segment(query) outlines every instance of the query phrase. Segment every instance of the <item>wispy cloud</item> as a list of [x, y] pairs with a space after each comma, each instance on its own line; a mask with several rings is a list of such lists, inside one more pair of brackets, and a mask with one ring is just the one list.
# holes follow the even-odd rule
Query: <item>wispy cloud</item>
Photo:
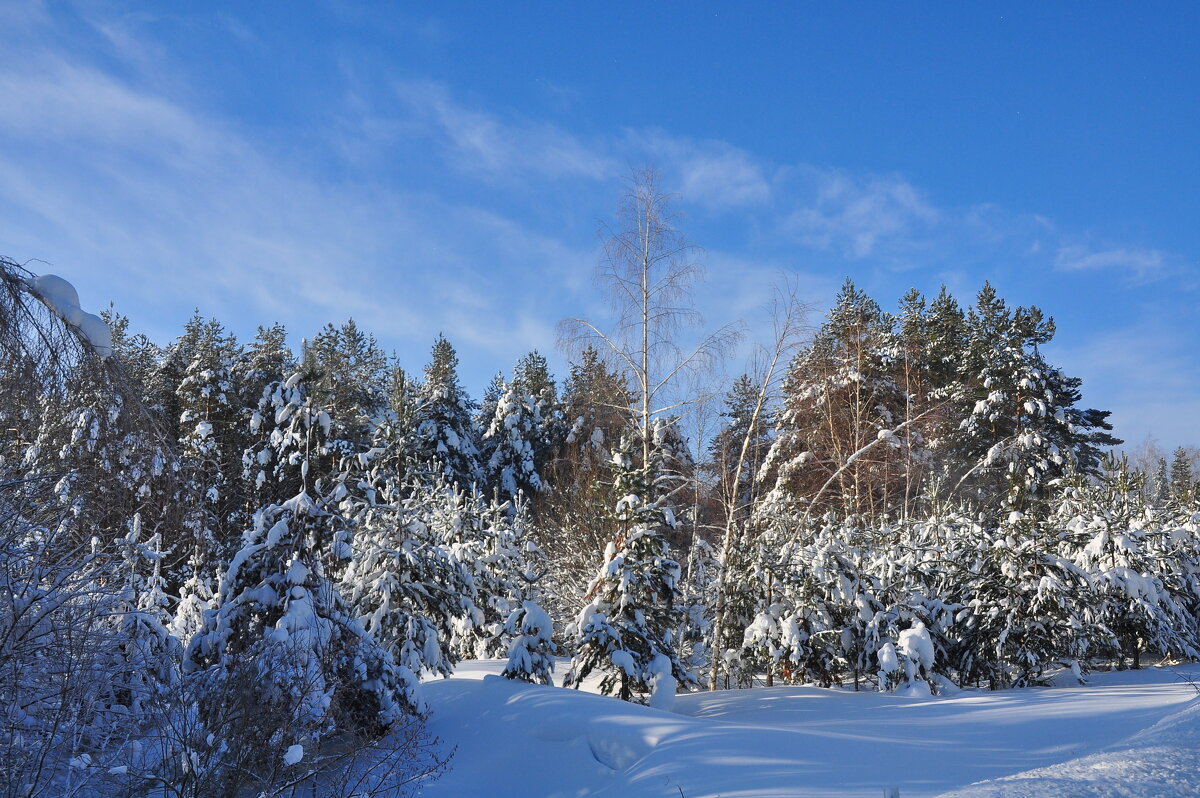
[[[765, 324], [758, 308], [778, 270], [802, 281], [807, 298], [829, 300], [843, 275], [878, 275], [882, 302], [896, 282], [923, 280], [971, 290], [1002, 267], [1050, 296], [1083, 273], [1118, 275], [1125, 284], [1193, 287], [1182, 259], [1166, 250], [1113, 241], [1100, 246], [1042, 216], [984, 203], [952, 207], [904, 175], [863, 173], [824, 165], [775, 162], [727, 142], [690, 138], [665, 129], [576, 131], [567, 126], [463, 100], [450, 85], [417, 79], [355, 80], [352, 67], [335, 99], [337, 140], [325, 129], [302, 129], [286, 149], [240, 120], [220, 115], [189, 94], [189, 74], [159, 75], [171, 53], [144, 41], [146, 26], [98, 18], [93, 24], [101, 54], [61, 43], [52, 17], [34, 3], [26, 13], [0, 7], [0, 187], [0, 254], [21, 259], [40, 257], [77, 284], [90, 308], [109, 299], [140, 309], [135, 320], [161, 341], [174, 334], [193, 306], [243, 328], [279, 319], [300, 335], [352, 314], [416, 367], [439, 329], [458, 343], [464, 366], [482, 379], [532, 347], [551, 350], [558, 316], [602, 307], [591, 286], [596, 256], [595, 221], [609, 216], [629, 166], [655, 164], [688, 212], [685, 233], [708, 247], [709, 278], [696, 303], [713, 326], [742, 317], [754, 332]], [[1117, 407], [1129, 438], [1156, 412], [1186, 419], [1200, 387], [1181, 375], [1197, 373], [1191, 321], [1146, 332], [1140, 328], [1071, 349], [1096, 405]], [[1135, 393], [1130, 375], [1149, 385], [1166, 378], [1170, 391]], [[1187, 432], [1178, 426], [1154, 430], [1165, 439]]]
[[770, 200], [772, 195], [767, 166], [744, 150], [720, 141], [696, 140], [655, 129], [647, 131], [626, 130], [621, 138], [609, 145], [624, 153], [627, 160], [637, 159], [654, 165], [663, 172], [670, 191], [676, 192], [690, 204], [713, 210], [727, 210], [750, 206], [761, 206]]
[[1111, 271], [1116, 272], [1135, 282], [1144, 282], [1162, 278], [1172, 271], [1172, 258], [1168, 253], [1155, 249], [1118, 248], [1094, 250], [1080, 245], [1062, 246], [1055, 255], [1055, 267], [1065, 272], [1098, 271]]
[[[549, 302], [566, 289], [568, 274], [592, 258], [511, 218], [454, 198], [362, 180], [325, 178], [185, 103], [62, 52], [41, 52], [0, 62], [0, 94], [12, 101], [12, 112], [0, 116], [0, 251], [11, 257], [50, 261], [37, 270], [59, 271], [77, 283], [91, 306], [110, 300], [147, 309], [136, 319], [161, 341], [173, 335], [194, 306], [248, 332], [257, 323], [280, 319], [301, 335], [325, 322], [353, 315], [393, 344], [421, 355], [434, 334], [441, 329], [494, 358], [515, 358], [528, 347], [553, 347], [552, 321], [538, 325], [519, 303], [508, 313], [500, 309], [535, 285]], [[505, 169], [517, 168], [516, 154], [551, 164], [541, 175], [572, 169], [570, 147], [537, 131], [546, 147], [532, 154], [523, 141], [476, 118], [477, 136], [459, 130], [461, 146]], [[463, 361], [482, 359], [467, 352]]]
[[504, 121], [495, 115], [469, 108], [453, 100], [446, 86], [428, 81], [407, 80], [394, 83], [394, 91], [411, 115], [408, 123], [420, 123], [424, 132], [442, 146], [449, 163], [459, 170], [479, 176], [510, 179], [583, 177], [603, 180], [619, 172], [619, 164], [560, 128], [551, 124], [522, 121]]
[[931, 229], [940, 222], [942, 215], [911, 183], [897, 176], [859, 176], [840, 170], [807, 168], [801, 170], [811, 188], [811, 196], [785, 218], [784, 228], [806, 246], [839, 251], [848, 258], [859, 259], [878, 255], [892, 248], [906, 248], [913, 242], [928, 236]]
[[1082, 378], [1085, 392], [1084, 403], [1114, 410], [1112, 418], [1116, 434], [1124, 439], [1129, 449], [1151, 436], [1173, 445], [1197, 442], [1193, 420], [1200, 411], [1200, 370], [1189, 335], [1179, 335], [1177, 320], [1162, 319], [1158, 313], [1154, 318], [1115, 318], [1116, 328], [1089, 334], [1074, 345], [1054, 344], [1053, 355], [1065, 365], [1067, 371]]

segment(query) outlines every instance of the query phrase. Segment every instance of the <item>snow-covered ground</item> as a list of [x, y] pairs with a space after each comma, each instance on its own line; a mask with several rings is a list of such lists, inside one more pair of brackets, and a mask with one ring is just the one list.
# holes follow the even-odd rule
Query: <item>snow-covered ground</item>
[[424, 798], [458, 798], [462, 796], [729, 798], [769, 796], [883, 796], [885, 788], [897, 788], [902, 798], [950, 793], [956, 796], [1200, 796], [1200, 697], [1190, 681], [1200, 681], [1200, 665], [1092, 675], [1088, 686], [986, 692], [970, 690], [935, 698], [788, 687], [680, 695], [671, 713], [571, 690], [514, 683], [497, 676], [501, 662], [464, 662], [455, 678], [424, 685], [432, 709], [431, 730], [456, 751], [449, 773], [420, 792]]

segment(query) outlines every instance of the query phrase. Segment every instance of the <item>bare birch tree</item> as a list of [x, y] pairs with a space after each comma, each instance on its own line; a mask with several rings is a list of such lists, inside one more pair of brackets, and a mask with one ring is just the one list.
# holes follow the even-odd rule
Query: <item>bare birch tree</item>
[[695, 397], [681, 397], [672, 391], [682, 374], [710, 367], [737, 339], [741, 330], [732, 323], [700, 337], [699, 342], [686, 349], [681, 342], [685, 331], [698, 327], [702, 320], [692, 305], [692, 287], [702, 276], [698, 248], [688, 242], [676, 226], [678, 217], [672, 206], [673, 196], [660, 190], [658, 172], [646, 169], [635, 173], [618, 207], [615, 226], [604, 226], [606, 237], [598, 273], [599, 282], [606, 288], [614, 313], [613, 325], [607, 329], [587, 318], [568, 318], [559, 323], [560, 338], [568, 348], [577, 348], [583, 344], [597, 342], [628, 375], [633, 393], [631, 412], [640, 434], [642, 463], [650, 462], [654, 421], [689, 405]]
[[782, 373], [800, 342], [807, 308], [799, 301], [794, 283], [789, 283], [777, 291], [771, 311], [773, 322], [773, 342], [756, 353], [756, 388], [749, 419], [744, 420], [742, 440], [730, 442], [735, 456], [722, 475], [722, 497], [724, 520], [720, 549], [720, 570], [716, 587], [709, 680], [709, 689], [716, 689], [721, 657], [721, 640], [724, 632], [731, 575], [730, 566], [740, 546], [747, 542], [748, 528], [757, 492], [742, 490], [743, 485], [757, 486], [757, 474], [746, 473], [752, 467], [751, 450], [769, 405], [778, 393]]

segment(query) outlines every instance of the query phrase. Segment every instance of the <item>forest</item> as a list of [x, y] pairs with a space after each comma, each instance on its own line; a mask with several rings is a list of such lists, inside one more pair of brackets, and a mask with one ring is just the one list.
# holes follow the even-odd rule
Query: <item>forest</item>
[[544, 684], [565, 667], [565, 684], [668, 709], [678, 692], [800, 683], [878, 691], [1031, 686], [1053, 676], [1200, 658], [1200, 490], [1188, 449], [1152, 462], [1128, 460], [1104, 411], [1082, 407], [1082, 383], [1044, 357], [1056, 324], [1041, 308], [1010, 305], [986, 282], [973, 298], [907, 292], [890, 311], [847, 279], [828, 313], [816, 319], [785, 278], [754, 328], [774, 331], [769, 341], [747, 342], [739, 325], [705, 329], [688, 302], [699, 259], [651, 176], [635, 180], [607, 231], [597, 277], [614, 310], [606, 319], [566, 318], [558, 328], [569, 371], [555, 376], [546, 355], [531, 350], [473, 398], [461, 381], [452, 336], [437, 335], [422, 369], [398, 362], [352, 320], [330, 324], [298, 342], [269, 319], [245, 342], [199, 311], [172, 342], [153, 342], [121, 313], [86, 314], [69, 283], [0, 258], [0, 753], [2, 794], [275, 795], [319, 782], [324, 795], [396, 794], [454, 764], [424, 729], [423, 678], [452, 675], [460, 661], [501, 658], [508, 678]]

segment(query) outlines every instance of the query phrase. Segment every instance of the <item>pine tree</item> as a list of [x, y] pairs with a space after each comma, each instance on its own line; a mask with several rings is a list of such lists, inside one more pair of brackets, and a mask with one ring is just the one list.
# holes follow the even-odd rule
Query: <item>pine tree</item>
[[151, 381], [158, 362], [163, 355], [163, 351], [143, 333], [131, 334], [129, 330], [129, 318], [118, 312], [111, 306], [101, 311], [100, 316], [109, 327], [112, 333], [112, 346], [114, 359], [121, 364], [122, 373], [128, 379], [135, 394], [143, 404], [149, 406], [154, 402], [150, 392]]
[[259, 326], [255, 336], [247, 345], [243, 357], [239, 359], [237, 381], [243, 390], [243, 404], [254, 407], [268, 384], [283, 380], [297, 369], [296, 358], [287, 344], [287, 332], [283, 325], [276, 323], [269, 327]]
[[373, 425], [386, 405], [387, 358], [373, 336], [364, 332], [350, 319], [338, 328], [329, 323], [305, 348], [305, 368], [309, 370], [315, 399], [336, 419], [333, 434], [335, 440], [345, 441], [350, 448], [366, 443]]
[[[493, 376], [485, 390], [480, 404], [476, 422], [480, 429], [486, 430], [494, 418], [497, 406], [509, 388], [501, 371]], [[482, 458], [485, 462], [490, 455], [485, 439], [482, 450]]]
[[541, 426], [540, 407], [515, 385], [504, 385], [504, 392], [496, 404], [493, 416], [484, 435], [484, 451], [489, 453], [484, 470], [485, 482], [499, 499], [515, 504], [522, 496], [532, 497], [544, 488], [536, 463], [537, 440]]
[[514, 639], [509, 649], [508, 662], [502, 673], [507, 678], [547, 685], [553, 684], [552, 677], [554, 666], [553, 656], [556, 648], [552, 640], [553, 625], [548, 614], [536, 603], [526, 600], [511, 614], [506, 622], [505, 632]]
[[465, 490], [482, 480], [482, 471], [479, 459], [479, 432], [471, 414], [472, 404], [459, 383], [457, 372], [458, 359], [455, 350], [445, 337], [439, 336], [434, 343], [431, 360], [424, 371], [424, 381], [419, 390], [415, 414], [417, 457], [426, 467], [442, 473], [455, 485]]
[[407, 443], [388, 422], [376, 428], [369, 452], [344, 458], [339, 478], [341, 514], [352, 524], [353, 556], [339, 582], [356, 617], [360, 618], [368, 633], [394, 656], [395, 662], [415, 674], [432, 673], [449, 676], [457, 659], [451, 643], [454, 619], [468, 615], [474, 607], [471, 575], [438, 538], [431, 520], [443, 495], [441, 486], [408, 482]]
[[1121, 443], [1109, 434], [1108, 411], [1082, 410], [1074, 406], [1081, 399], [1079, 379], [1068, 377], [1045, 361], [1039, 348], [1051, 340], [1055, 332], [1054, 323], [1035, 308], [1010, 309], [986, 282], [967, 318], [967, 341], [961, 367], [961, 390], [956, 400], [964, 417], [949, 447], [947, 466], [961, 470], [950, 478], [955, 487], [965, 486], [982, 506], [1004, 506], [1023, 509], [1044, 496], [1049, 482], [1073, 470], [1086, 475], [1098, 472], [1102, 448]]
[[1171, 482], [1171, 495], [1178, 506], [1189, 506], [1195, 497], [1192, 464], [1190, 454], [1185, 447], [1178, 447], [1174, 453], [1170, 468]]
[[896, 342], [890, 317], [870, 298], [847, 279], [832, 310], [809, 347], [799, 353], [793, 361], [784, 384], [784, 406], [779, 415], [778, 434], [767, 460], [774, 488], [816, 503], [817, 507], [836, 507], [843, 512], [877, 515], [896, 511], [903, 503], [905, 491], [904, 439], [894, 437], [891, 430], [906, 421], [907, 399], [896, 378]]
[[162, 354], [149, 377], [148, 392], [151, 406], [160, 421], [169, 440], [179, 440], [183, 433], [180, 419], [182, 414], [178, 390], [183, 381], [188, 364], [192, 362], [198, 342], [205, 336], [205, 326], [215, 325], [216, 321], [204, 319], [197, 309], [185, 325], [182, 335], [162, 349]]
[[586, 595], [588, 600], [576, 623], [576, 653], [564, 684], [577, 689], [594, 670], [603, 672], [599, 690], [626, 700], [648, 701], [654, 705], [670, 705], [678, 684], [689, 685], [695, 681], [675, 654], [672, 637], [680, 617], [677, 599], [680, 568], [668, 555], [664, 535], [669, 522], [661, 509], [648, 500], [654, 475], [652, 466], [635, 468], [627, 439], [613, 455], [614, 489], [621, 497], [613, 513], [622, 533], [605, 550], [605, 562]]
[[182, 497], [186, 510], [184, 524], [193, 569], [204, 569], [211, 563], [233, 554], [229, 547], [238, 545], [232, 531], [243, 529], [247, 521], [246, 506], [247, 497], [241, 478], [241, 455], [247, 443], [240, 403], [240, 391], [235, 374], [241, 352], [234, 339], [213, 319], [199, 327], [189, 347], [191, 354], [176, 392], [180, 434], [179, 446], [184, 483]]
[[525, 502], [518, 503], [513, 513], [508, 502], [487, 501], [475, 487], [469, 492], [463, 492], [447, 484], [433, 505], [429, 520], [430, 532], [468, 576], [470, 591], [464, 602], [466, 612], [453, 619], [450, 640], [458, 656], [465, 658], [489, 658], [506, 655], [510, 641], [505, 632], [505, 623], [521, 600], [529, 598], [527, 589], [530, 555], [540, 553], [535, 546], [532, 552], [526, 547], [531, 537], [526, 521]]
[[[161, 568], [162, 556], [160, 535], [156, 534], [144, 543], [140, 539], [142, 533], [140, 516], [135, 514], [129, 525], [129, 532], [115, 543], [122, 557], [120, 573], [124, 579], [123, 589], [110, 621], [116, 626], [114, 637], [118, 644], [113, 648], [109, 674], [112, 699], [137, 718], [146, 706], [161, 696], [159, 692], [176, 686], [179, 661], [183, 652], [180, 642], [168, 631], [167, 599]], [[151, 565], [151, 574], [145, 577], [141, 571], [148, 560]]]
[[176, 462], [170, 447], [136, 399], [127, 399], [113, 372], [95, 357], [79, 361], [65, 376], [62, 383], [42, 391], [37, 407], [25, 410], [39, 420], [19, 460], [23, 481], [32, 491], [47, 483], [53, 486], [52, 497], [38, 497], [47, 518], [57, 516], [56, 525], [66, 533], [59, 537], [87, 549], [93, 540], [109, 540], [113, 530], [122, 528], [139, 512], [149, 526], [171, 528], [171, 498], [175, 493], [174, 474]]
[[954, 536], [947, 542], [945, 557], [956, 569], [946, 580], [959, 587], [945, 598], [961, 606], [953, 632], [956, 643], [950, 655], [962, 685], [985, 684], [993, 689], [1039, 684], [1048, 671], [1065, 665], [1078, 670], [1096, 641], [1112, 635], [1091, 620], [1086, 573], [1057, 553], [1055, 535], [1033, 517], [1014, 511], [997, 526], [968, 524], [951, 527]]
[[[727, 420], [710, 445], [709, 452], [710, 464], [723, 500], [735, 505], [741, 518], [747, 517], [760, 488], [758, 477], [770, 446], [770, 435], [773, 419], [769, 412], [762, 412], [755, 420], [753, 411], [759, 402], [759, 388], [746, 373], [735, 380], [725, 398], [725, 406], [720, 415]], [[748, 459], [734, 483], [737, 460], [744, 441], [748, 438], [750, 442], [747, 453]]]
[[248, 701], [256, 708], [267, 745], [263, 754], [277, 755], [280, 746], [312, 743], [333, 732], [377, 734], [393, 725], [404, 713], [424, 711], [414, 675], [398, 667], [349, 614], [345, 602], [327, 574], [327, 564], [337, 560], [343, 522], [323, 492], [322, 482], [311, 475], [310, 463], [324, 454], [330, 422], [326, 413], [312, 404], [299, 373], [265, 389], [259, 423], [271, 428], [260, 451], [271, 455], [253, 460], [271, 473], [273, 489], [292, 489], [296, 493], [282, 501], [268, 501], [256, 513], [239, 550], [221, 577], [215, 609], [205, 614], [202, 627], [191, 640], [185, 655], [185, 673], [205, 684], [200, 714], [209, 722], [217, 722]]
[[534, 349], [520, 359], [513, 370], [513, 387], [530, 397], [538, 412], [539, 422], [537, 433], [532, 441], [535, 468], [540, 473], [544, 472], [555, 449], [562, 441], [567, 432], [564, 415], [559, 401], [556, 384], [550, 371], [547, 359]]
[[1147, 648], [1157, 656], [1197, 657], [1200, 644], [1194, 621], [1187, 608], [1193, 596], [1169, 576], [1175, 571], [1179, 552], [1172, 552], [1176, 541], [1144, 504], [1142, 475], [1130, 471], [1128, 460], [1110, 458], [1101, 478], [1090, 480], [1073, 477], [1064, 486], [1056, 512], [1056, 524], [1065, 531], [1063, 553], [1088, 574], [1088, 604], [1092, 607], [1096, 620], [1112, 633], [1112, 646], [1105, 640], [1093, 640], [1094, 653], [1114, 657], [1122, 667], [1128, 658], [1134, 668], [1140, 667], [1142, 648]]
[[564, 433], [556, 444], [544, 470], [538, 473], [553, 488], [539, 496], [532, 506], [540, 543], [551, 562], [554, 577], [547, 589], [546, 606], [556, 621], [564, 622], [578, 613], [578, 596], [585, 592], [595, 572], [595, 563], [619, 531], [610, 511], [618, 499], [608, 475], [611, 448], [618, 442], [629, 421], [629, 393], [622, 376], [604, 363], [595, 348], [584, 348], [579, 361], [573, 364], [563, 389], [562, 406]]
[[1171, 484], [1169, 476], [1168, 465], [1166, 459], [1159, 457], [1157, 461], [1154, 473], [1150, 483], [1150, 498], [1157, 509], [1165, 509], [1171, 500]]

